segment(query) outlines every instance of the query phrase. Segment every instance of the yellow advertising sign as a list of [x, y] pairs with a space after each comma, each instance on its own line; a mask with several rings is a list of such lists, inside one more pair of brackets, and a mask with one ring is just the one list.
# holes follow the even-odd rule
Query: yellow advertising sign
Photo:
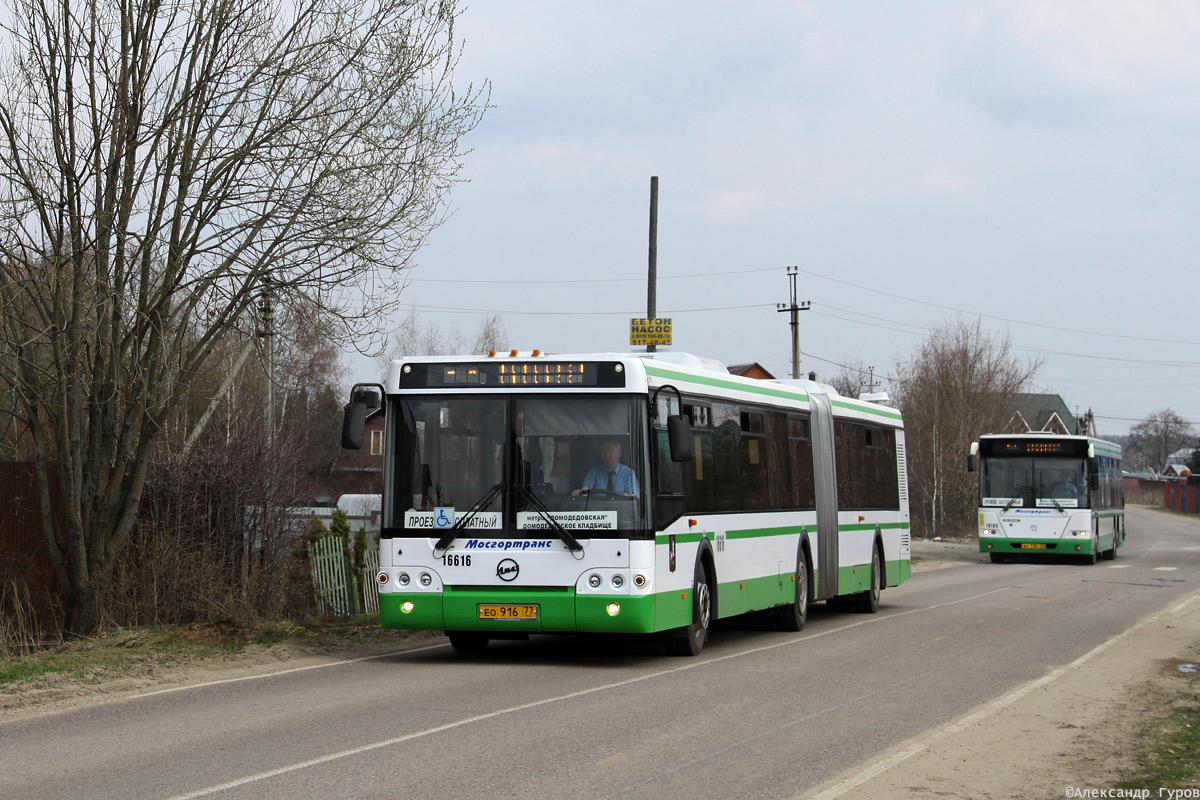
[[630, 346], [637, 346], [661, 345], [668, 346], [672, 344], [672, 318], [657, 318], [653, 319], [639, 318], [630, 318]]

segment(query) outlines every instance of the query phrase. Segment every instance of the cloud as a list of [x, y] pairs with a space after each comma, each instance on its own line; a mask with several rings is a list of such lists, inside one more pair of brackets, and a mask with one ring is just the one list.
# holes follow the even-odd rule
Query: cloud
[[939, 162], [932, 165], [923, 173], [916, 178], [915, 183], [918, 188], [931, 193], [961, 193], [972, 188], [974, 184], [969, 178], [954, 171], [946, 164]]
[[769, 204], [766, 196], [756, 190], [733, 190], [719, 193], [707, 203], [705, 211], [708, 218], [712, 221], [718, 223], [734, 223], [744, 221]]
[[1200, 52], [1193, 44], [1200, 36], [1200, 6], [1192, 2], [1165, 1], [1152, 3], [1123, 0], [1014, 0], [992, 3], [986, 12], [975, 20], [958, 57], [941, 79], [945, 92], [1004, 122], [1024, 122], [1053, 128], [1068, 129], [1118, 121], [1144, 125], [1148, 116], [1190, 126], [1199, 121], [1193, 104], [1177, 102], [1179, 96], [1193, 96], [1200, 88]]

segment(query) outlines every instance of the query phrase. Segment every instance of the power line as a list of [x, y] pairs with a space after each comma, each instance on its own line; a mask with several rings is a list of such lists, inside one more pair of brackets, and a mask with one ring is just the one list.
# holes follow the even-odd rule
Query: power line
[[[485, 309], [410, 304], [405, 307], [413, 310], [435, 313], [455, 313], [521, 316], [611, 316], [638, 317], [641, 312], [637, 311], [587, 311], [575, 310], [553, 311], [524, 311]], [[701, 308], [669, 309], [670, 314], [695, 313], [773, 307], [772, 303], [758, 303], [745, 305]]]
[[[494, 284], [498, 285], [519, 284], [531, 284], [544, 285], [549, 283], [556, 284], [577, 284], [631, 282], [646, 283], [645, 275], [639, 277], [617, 278], [532, 280], [533, 279], [511, 280], [492, 280], [466, 279], [473, 284]], [[773, 267], [748, 270], [740, 270], [667, 276], [659, 275], [656, 280], [679, 280], [712, 277], [718, 277], [768, 272], [776, 272], [779, 268]], [[447, 279], [409, 278], [408, 283], [450, 283], [459, 284], [463, 283], [465, 279]]]
[[905, 296], [831, 277], [810, 270], [800, 269], [806, 274], [858, 289], [939, 309], [1017, 324], [1043, 328], [1056, 331], [1156, 343], [1192, 345], [1200, 345], [1198, 341], [1175, 340], [1083, 330], [1013, 319], [976, 311], [972, 311], [944, 305]]

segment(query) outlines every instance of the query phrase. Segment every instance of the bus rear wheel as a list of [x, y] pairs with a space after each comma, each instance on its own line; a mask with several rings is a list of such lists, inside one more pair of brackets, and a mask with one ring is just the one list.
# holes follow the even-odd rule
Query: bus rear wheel
[[488, 647], [489, 637], [483, 633], [472, 631], [448, 631], [447, 635], [454, 650], [463, 653], [478, 653], [483, 651]]
[[711, 621], [712, 599], [707, 568], [702, 560], [697, 560], [692, 595], [692, 623], [675, 631], [666, 643], [668, 653], [677, 656], [698, 656], [706, 642]]
[[798, 552], [795, 579], [795, 600], [787, 606], [780, 607], [775, 610], [776, 624], [781, 631], [798, 632], [802, 630], [806, 622], [808, 601], [807, 560], [803, 548]]
[[861, 613], [876, 613], [880, 604], [883, 577], [882, 570], [882, 563], [878, 547], [873, 547], [870, 581], [870, 588], [865, 592], [860, 593], [854, 596], [854, 609]]

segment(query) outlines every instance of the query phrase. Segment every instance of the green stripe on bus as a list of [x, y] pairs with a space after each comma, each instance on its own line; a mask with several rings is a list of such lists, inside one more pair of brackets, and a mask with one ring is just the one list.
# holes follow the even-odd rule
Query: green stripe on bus
[[837, 526], [839, 531], [857, 531], [881, 529], [897, 529], [902, 530], [910, 528], [910, 523], [906, 522], [879, 522], [875, 523], [865, 523], [845, 524]]
[[746, 385], [729, 380], [707, 375], [694, 375], [686, 373], [678, 372], [647, 363], [646, 370], [649, 375], [719, 388], [728, 389], [797, 401], [808, 401], [808, 395], [799, 389], [791, 390], [773, 387], [768, 384], [760, 385], [756, 384]]
[[902, 419], [902, 415], [896, 410], [881, 406], [873, 405], [863, 406], [846, 402], [835, 398], [831, 398], [832, 405], [855, 411], [882, 416], [898, 421]]
[[[700, 532], [694, 533], [686, 533], [674, 534], [675, 538], [676, 544], [698, 543], [701, 538], [712, 538], [712, 534], [708, 534]], [[655, 545], [668, 544], [671, 534], [657, 534], [655, 538]]]
[[[766, 528], [726, 530], [726, 539], [745, 539], [778, 536], [796, 535], [807, 531], [807, 526], [798, 525]], [[892, 530], [905, 530], [910, 528], [910, 522], [880, 522], [876, 523], [846, 524], [838, 526], [839, 532], [847, 532], [879, 529]], [[711, 531], [701, 533], [676, 534], [676, 544], [696, 543], [702, 538], [714, 539], [716, 534]], [[660, 545], [669, 543], [669, 535], [659, 533], [655, 538], [655, 544]]]

